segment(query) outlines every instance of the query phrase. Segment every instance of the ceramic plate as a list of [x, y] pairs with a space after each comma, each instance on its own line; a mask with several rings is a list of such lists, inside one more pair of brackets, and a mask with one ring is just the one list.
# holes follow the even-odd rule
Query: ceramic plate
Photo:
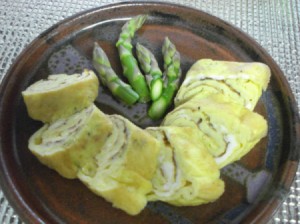
[[[1, 185], [6, 197], [23, 220], [29, 223], [145, 223], [238, 223], [242, 222], [265, 223], [274, 213], [289, 191], [298, 166], [299, 136], [299, 121], [294, 97], [281, 71], [268, 54], [254, 41], [242, 32], [217, 18], [197, 10], [178, 5], [150, 2], [131, 2], [105, 6], [78, 14], [55, 25], [36, 38], [16, 60], [2, 82], [1, 87], [0, 133], [1, 143], [0, 157]], [[148, 20], [136, 34], [133, 44], [140, 42], [152, 50], [160, 62], [162, 61], [161, 46], [164, 38], [168, 36], [175, 44], [181, 55], [183, 75], [197, 59], [204, 58], [237, 61], [259, 61], [269, 65], [272, 72], [271, 83], [255, 109], [266, 118], [269, 124], [269, 133], [253, 150], [240, 161], [222, 170], [222, 178], [226, 184], [226, 190], [223, 196], [214, 203], [193, 207], [175, 207], [159, 202], [151, 203], [137, 216], [130, 216], [112, 206], [103, 199], [93, 194], [80, 181], [64, 179], [55, 172], [44, 166], [29, 152], [27, 145], [29, 137], [43, 124], [29, 119], [21, 94], [28, 85], [53, 73], [70, 73], [81, 72], [83, 68], [92, 68], [91, 59], [93, 44], [96, 40], [107, 53], [117, 74], [121, 73], [120, 63], [115, 45], [122, 26], [127, 20], [138, 14], [149, 14]], [[119, 103], [105, 89], [101, 88], [95, 104], [106, 113], [115, 113], [123, 115], [141, 127], [159, 125], [159, 121], [154, 123], [146, 117], [147, 105], [143, 104], [127, 107]]]

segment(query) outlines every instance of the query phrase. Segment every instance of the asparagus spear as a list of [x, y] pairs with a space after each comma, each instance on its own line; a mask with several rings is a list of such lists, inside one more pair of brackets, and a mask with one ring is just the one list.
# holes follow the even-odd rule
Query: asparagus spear
[[150, 99], [149, 90], [145, 78], [142, 74], [139, 68], [136, 60], [132, 52], [132, 47], [131, 41], [134, 36], [135, 32], [142, 26], [146, 19], [148, 15], [139, 15], [126, 22], [122, 29], [121, 33], [117, 42], [116, 45], [118, 48], [119, 53], [124, 75], [128, 80], [133, 89], [138, 93], [140, 102], [148, 102]]
[[164, 59], [164, 88], [162, 94], [159, 99], [153, 102], [148, 111], [149, 117], [155, 120], [160, 119], [165, 113], [168, 108], [172, 103], [172, 98], [173, 100], [174, 95], [178, 88], [181, 75], [180, 60], [180, 55], [175, 46], [170, 40], [166, 37], [163, 44], [162, 51]]
[[162, 94], [163, 86], [162, 73], [154, 56], [149, 49], [138, 43], [136, 46], [137, 57], [141, 67], [145, 74], [146, 80], [150, 90], [150, 96], [152, 101], [154, 101], [158, 99], [161, 95]]
[[139, 95], [131, 88], [131, 86], [123, 82], [116, 74], [112, 68], [107, 56], [101, 47], [95, 42], [94, 46], [93, 55], [93, 64], [98, 73], [99, 73], [100, 79], [103, 84], [104, 85], [108, 87], [114, 96], [123, 102], [129, 105], [133, 104], [139, 99]]

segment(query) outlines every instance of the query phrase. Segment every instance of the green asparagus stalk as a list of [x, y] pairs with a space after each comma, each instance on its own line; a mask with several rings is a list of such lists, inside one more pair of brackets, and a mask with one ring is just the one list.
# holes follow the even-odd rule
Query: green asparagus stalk
[[179, 86], [179, 81], [182, 74], [180, 64], [180, 55], [175, 46], [166, 36], [162, 49], [164, 61], [164, 88], [161, 96], [157, 100], [153, 102], [148, 111], [149, 117], [155, 120], [162, 118], [168, 108], [172, 103], [173, 98]]
[[139, 95], [131, 88], [131, 86], [122, 81], [116, 74], [112, 68], [108, 58], [107, 56], [101, 47], [95, 42], [94, 46], [93, 55], [93, 64], [95, 68], [99, 74], [100, 80], [103, 84], [103, 85], [107, 86], [114, 96], [123, 102], [129, 105], [133, 104], [139, 99]]
[[140, 102], [148, 102], [150, 99], [149, 90], [145, 78], [141, 72], [138, 66], [137, 61], [133, 55], [132, 50], [133, 47], [131, 43], [132, 39], [134, 36], [136, 31], [142, 26], [146, 19], [148, 15], [139, 15], [126, 22], [122, 28], [122, 30], [116, 45], [118, 48], [120, 58], [123, 69], [123, 73], [128, 80], [133, 89], [138, 93]]
[[161, 96], [163, 88], [162, 72], [159, 67], [157, 61], [151, 51], [142, 45], [138, 43], [137, 43], [136, 47], [137, 57], [140, 65], [145, 75], [147, 83], [149, 87], [151, 100], [154, 101], [158, 99]]

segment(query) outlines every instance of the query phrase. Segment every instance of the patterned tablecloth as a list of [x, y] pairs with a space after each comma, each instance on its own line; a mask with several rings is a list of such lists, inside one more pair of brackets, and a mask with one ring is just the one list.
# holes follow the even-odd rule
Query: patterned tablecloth
[[[173, 0], [169, 2], [182, 4], [202, 10], [233, 24], [248, 34], [264, 47], [275, 60], [284, 72], [298, 102], [300, 102], [300, 0], [228, 0]], [[120, 2], [115, 0], [19, 0], [0, 0], [0, 82], [19, 53], [40, 33], [62, 19], [84, 10], [111, 3]], [[295, 180], [290, 190], [290, 193], [273, 218], [269, 223], [300, 223], [300, 170], [299, 168]], [[0, 223], [22, 223], [22, 222], [11, 207], [0, 189]]]

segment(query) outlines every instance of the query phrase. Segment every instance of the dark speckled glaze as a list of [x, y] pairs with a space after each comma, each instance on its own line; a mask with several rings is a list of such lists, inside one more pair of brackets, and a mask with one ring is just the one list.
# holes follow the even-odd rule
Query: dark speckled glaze
[[[16, 60], [1, 84], [0, 95], [0, 182], [5, 195], [22, 219], [28, 223], [99, 223], [103, 224], [122, 223], [156, 224], [165, 223], [266, 223], [276, 210], [288, 192], [296, 172], [299, 158], [299, 120], [295, 100], [284, 76], [270, 56], [253, 40], [237, 29], [219, 19], [197, 10], [177, 5], [151, 2], [138, 2], [137, 1], [110, 5], [95, 9], [76, 15], [57, 24], [43, 33], [32, 42]], [[28, 117], [21, 93], [27, 86], [51, 73], [69, 73], [80, 72], [84, 68], [92, 68], [90, 60], [94, 40], [98, 42], [107, 53], [115, 70], [120, 73], [121, 69], [115, 44], [122, 26], [130, 17], [144, 13], [150, 15], [145, 24], [137, 33], [132, 43], [140, 42], [152, 50], [161, 62], [161, 44], [166, 35], [174, 42], [182, 57], [183, 75], [195, 61], [201, 58], [242, 61], [259, 61], [269, 65], [273, 75], [268, 89], [263, 95], [256, 108], [269, 122], [269, 134], [247, 155], [240, 161], [222, 170], [222, 177], [226, 183], [226, 191], [220, 199], [211, 204], [193, 207], [175, 207], [162, 203], [150, 203], [140, 215], [133, 217], [127, 215], [91, 192], [77, 180], [66, 180], [37, 161], [27, 148], [28, 137], [42, 125]], [[96, 103], [105, 113], [117, 113], [123, 115], [142, 127], [158, 125], [147, 118], [146, 113], [148, 105], [140, 104], [130, 107], [120, 104], [104, 89], [100, 88]]]

